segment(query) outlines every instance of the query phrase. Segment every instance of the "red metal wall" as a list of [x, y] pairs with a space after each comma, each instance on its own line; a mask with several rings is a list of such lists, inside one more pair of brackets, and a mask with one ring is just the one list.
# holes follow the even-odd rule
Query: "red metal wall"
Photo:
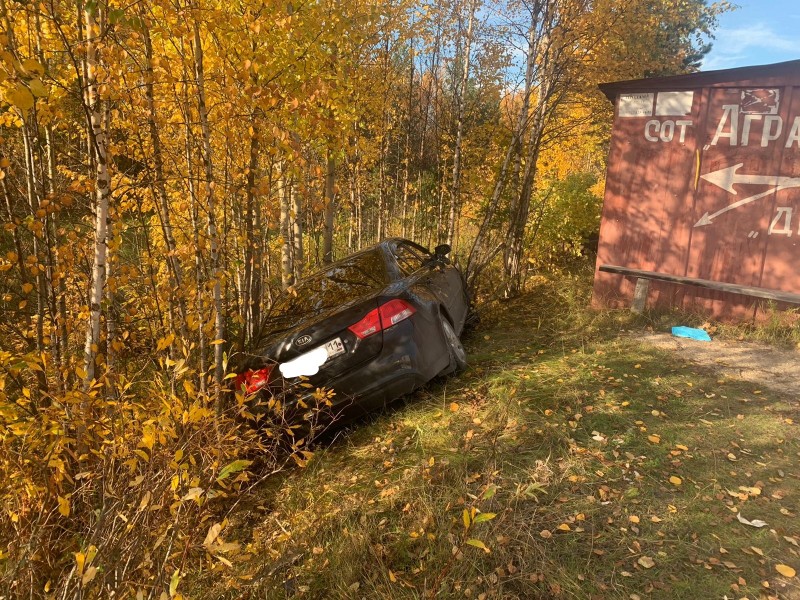
[[[600, 87], [616, 105], [596, 266], [606, 264], [792, 292], [800, 291], [799, 244], [800, 232], [800, 60], [781, 64], [611, 84]], [[652, 281], [648, 304], [706, 311], [718, 317], [740, 317], [752, 315], [758, 301], [746, 297]], [[619, 275], [595, 271], [594, 304], [602, 306], [629, 306], [633, 293], [633, 280]]]

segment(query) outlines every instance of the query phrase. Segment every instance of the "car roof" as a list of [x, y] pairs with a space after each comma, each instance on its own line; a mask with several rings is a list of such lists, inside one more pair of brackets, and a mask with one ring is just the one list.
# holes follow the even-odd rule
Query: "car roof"
[[423, 248], [426, 248], [420, 244], [404, 238], [397, 237], [386, 238], [375, 244], [357, 251], [329, 264], [320, 266], [321, 267], [300, 277], [300, 281], [317, 276], [329, 270], [348, 262], [354, 258], [376, 250], [381, 250], [385, 254], [390, 254], [396, 248], [398, 244], [407, 243]]

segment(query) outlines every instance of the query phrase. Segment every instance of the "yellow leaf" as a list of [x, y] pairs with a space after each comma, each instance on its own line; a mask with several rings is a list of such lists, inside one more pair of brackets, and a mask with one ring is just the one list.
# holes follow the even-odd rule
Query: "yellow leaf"
[[472, 538], [474, 539], [468, 539], [466, 543], [469, 545], [479, 548], [483, 550], [487, 553], [491, 552], [490, 551], [489, 548], [485, 546], [485, 545], [482, 541]]
[[481, 513], [475, 516], [474, 523], [480, 523], [488, 521], [494, 519], [497, 513], [487, 512], [485, 513]]
[[392, 583], [394, 583], [398, 580], [397, 579], [394, 573], [390, 570], [388, 572], [389, 578]]
[[459, 410], [459, 404], [455, 402], [452, 402], [449, 407], [451, 412], [455, 412]]
[[678, 486], [682, 484], [682, 479], [674, 475], [669, 478], [669, 482], [676, 486]]
[[648, 438], [649, 441], [654, 444], [659, 444], [661, 440], [660, 436], [658, 435], [649, 435]]
[[795, 569], [787, 565], [783, 564], [778, 564], [775, 568], [777, 572], [786, 577], [795, 577], [796, 573]]
[[567, 532], [570, 531], [571, 531], [571, 527], [567, 524], [565, 523], [561, 523], [557, 528], [558, 530]]
[[173, 573], [170, 581], [169, 592], [170, 597], [175, 597], [179, 583], [182, 578], [180, 574], [180, 570], [176, 569]]
[[632, 523], [637, 524], [640, 522], [640, 518], [638, 516], [634, 515], [630, 515], [629, 517], [629, 521]]
[[23, 292], [27, 294], [28, 293], [29, 293], [33, 290], [34, 286], [30, 283], [24, 283], [22, 287]]
[[69, 517], [71, 509], [69, 500], [61, 496], [58, 496], [58, 509], [60, 514], [65, 517]]
[[37, 61], [33, 59], [27, 59], [22, 62], [22, 66], [27, 72], [38, 75], [43, 75], [45, 71], [44, 67]]
[[76, 570], [79, 577], [82, 576], [84, 569], [86, 558], [86, 554], [79, 552], [75, 552]]
[[27, 111], [34, 106], [34, 98], [30, 91], [23, 84], [18, 84], [10, 90], [6, 91], [5, 97], [8, 102], [25, 113]]
[[468, 509], [464, 508], [462, 515], [462, 520], [465, 527], [465, 528], [469, 528], [470, 524], [470, 517]]
[[40, 79], [34, 79], [29, 82], [29, 86], [30, 90], [34, 96], [40, 98], [48, 96], [49, 92]]

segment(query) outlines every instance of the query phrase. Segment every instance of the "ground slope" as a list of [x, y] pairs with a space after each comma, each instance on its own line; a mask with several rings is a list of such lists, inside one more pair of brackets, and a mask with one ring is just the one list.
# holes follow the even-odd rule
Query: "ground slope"
[[306, 467], [270, 481], [251, 503], [243, 503], [222, 532], [227, 542], [239, 542], [241, 549], [227, 557], [232, 567], [212, 559], [191, 583], [203, 597], [230, 598], [647, 598], [800, 597], [793, 569], [800, 569], [800, 526], [795, 515], [800, 508], [797, 425], [800, 420], [796, 389], [744, 380], [728, 372], [686, 361], [681, 355], [629, 333], [640, 326], [623, 315], [588, 312], [585, 280], [541, 284], [524, 297], [493, 310], [466, 340], [472, 366], [462, 375], [433, 384], [388, 412], [346, 432], [318, 451]]

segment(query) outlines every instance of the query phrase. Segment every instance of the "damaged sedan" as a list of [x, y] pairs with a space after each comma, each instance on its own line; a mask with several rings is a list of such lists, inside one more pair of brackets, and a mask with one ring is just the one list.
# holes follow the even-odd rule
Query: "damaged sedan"
[[264, 319], [253, 348], [239, 364], [236, 388], [252, 398], [267, 389], [273, 395], [301, 383], [305, 390], [325, 388], [334, 392], [329, 402], [336, 420], [347, 421], [377, 409], [423, 385], [435, 377], [464, 369], [467, 355], [459, 338], [469, 315], [470, 304], [462, 274], [449, 260], [450, 246], [441, 244], [432, 253], [416, 243], [402, 239], [389, 239], [326, 267], [291, 286], [278, 297]]

